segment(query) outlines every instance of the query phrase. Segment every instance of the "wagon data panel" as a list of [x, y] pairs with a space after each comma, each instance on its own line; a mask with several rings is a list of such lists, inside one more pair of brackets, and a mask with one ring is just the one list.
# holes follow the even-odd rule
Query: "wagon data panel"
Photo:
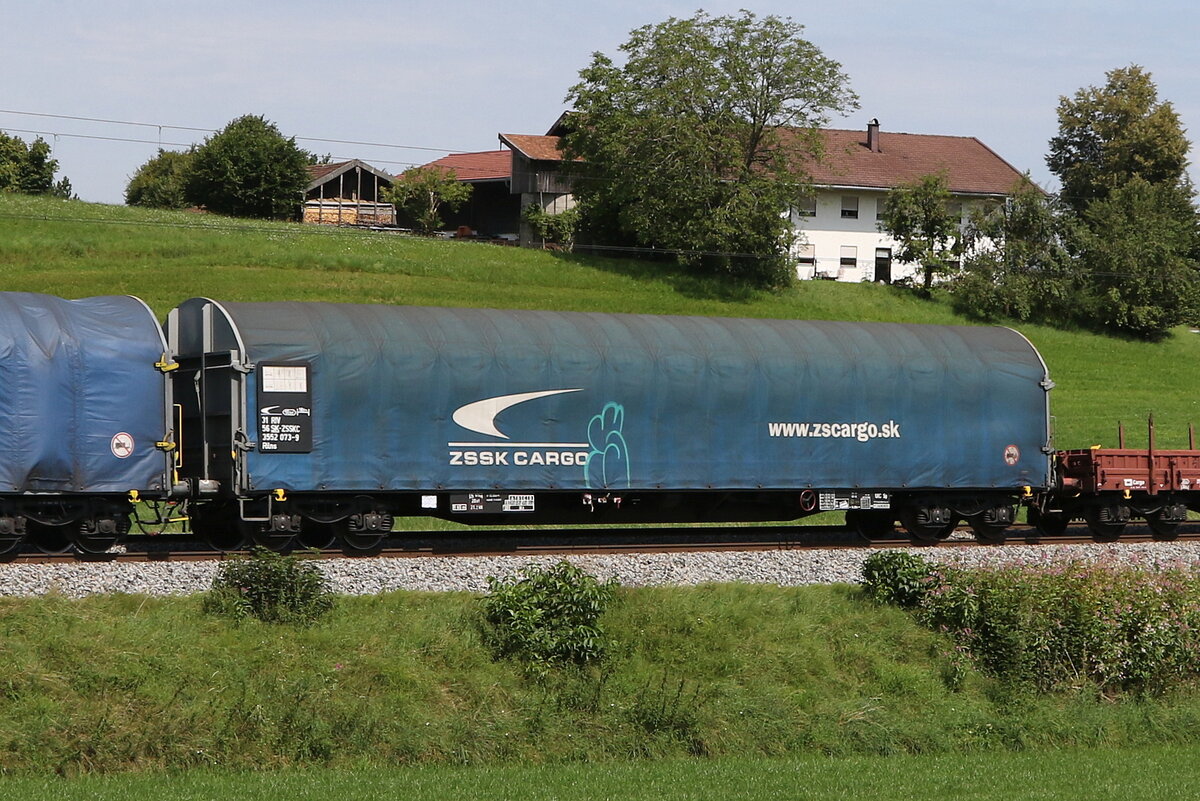
[[265, 453], [309, 453], [313, 450], [312, 416], [311, 367], [305, 363], [270, 363], [258, 365], [257, 397], [259, 414], [258, 450]]

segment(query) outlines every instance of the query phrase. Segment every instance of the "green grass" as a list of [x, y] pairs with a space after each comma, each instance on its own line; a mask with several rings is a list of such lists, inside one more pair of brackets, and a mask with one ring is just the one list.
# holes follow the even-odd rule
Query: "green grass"
[[36, 775], [208, 769], [234, 771], [312, 768], [364, 769], [403, 765], [479, 765], [623, 762], [650, 759], [941, 754], [1200, 743], [1200, 695], [1186, 687], [1165, 698], [1097, 701], [1089, 694], [1029, 697], [972, 673], [951, 692], [948, 645], [895, 610], [865, 603], [851, 587], [718, 586], [625, 590], [603, 623], [617, 642], [604, 670], [556, 673], [542, 683], [511, 662], [493, 662], [481, 639], [479, 602], [465, 594], [397, 593], [339, 600], [327, 620], [309, 629], [230, 621], [201, 614], [199, 598], [0, 599], [0, 774]]
[[[971, 323], [955, 315], [944, 300], [923, 301], [904, 291], [882, 286], [805, 281], [779, 294], [741, 290], [662, 264], [530, 251], [475, 243], [422, 240], [404, 236], [50, 200], [0, 194], [0, 288], [75, 297], [125, 293], [141, 295], [161, 317], [181, 300], [198, 295], [233, 301], [287, 299], [350, 302], [814, 319], [839, 319], [950, 324]], [[1115, 446], [1117, 421], [1126, 423], [1129, 445], [1144, 445], [1146, 416], [1155, 415], [1160, 447], [1185, 447], [1189, 421], [1200, 421], [1200, 371], [1191, 368], [1200, 358], [1200, 337], [1180, 328], [1165, 342], [1150, 344], [1041, 326], [1018, 325], [1044, 355], [1057, 386], [1052, 395], [1059, 447]]]
[[0, 793], [22, 801], [142, 801], [195, 801], [224, 798], [364, 801], [385, 798], [430, 801], [513, 799], [571, 801], [664, 801], [792, 799], [813, 800], [872, 798], [876, 801], [939, 801], [943, 799], [1058, 801], [1109, 799], [1132, 801], [1174, 801], [1200, 795], [1200, 772], [1191, 749], [1163, 747], [1122, 752], [1080, 751], [913, 757], [687, 760], [595, 766], [584, 765], [471, 768], [441, 767], [295, 771], [244, 774], [202, 771], [170, 776], [129, 775], [108, 777], [0, 779]]

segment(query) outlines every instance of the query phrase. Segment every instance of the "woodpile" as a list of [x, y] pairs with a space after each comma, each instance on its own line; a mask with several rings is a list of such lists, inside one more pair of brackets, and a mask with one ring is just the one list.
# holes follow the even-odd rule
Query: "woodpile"
[[305, 201], [303, 217], [304, 223], [336, 225], [396, 225], [395, 208], [390, 204], [359, 201], [334, 198]]

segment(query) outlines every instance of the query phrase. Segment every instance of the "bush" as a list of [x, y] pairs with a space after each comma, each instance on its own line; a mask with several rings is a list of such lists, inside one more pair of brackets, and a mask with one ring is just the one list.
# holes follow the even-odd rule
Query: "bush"
[[1104, 693], [1158, 693], [1184, 681], [1200, 680], [1200, 571], [1192, 569], [1151, 570], [1111, 564], [1066, 563], [1049, 567], [1013, 566], [986, 569], [938, 568], [932, 571], [922, 558], [897, 552], [886, 552], [870, 556], [863, 568], [864, 588], [874, 600], [911, 608], [920, 622], [953, 638], [956, 654], [967, 655], [980, 671], [1006, 682], [1043, 691], [1092, 687]]
[[266, 622], [310, 625], [332, 609], [333, 598], [327, 579], [313, 563], [302, 561], [293, 555], [284, 556], [264, 548], [254, 548], [249, 555], [221, 563], [210, 591], [203, 600], [204, 612], [240, 619], [254, 617]]
[[185, 208], [188, 204], [184, 194], [184, 184], [187, 172], [190, 167], [192, 156], [191, 152], [166, 151], [160, 148], [157, 155], [142, 165], [128, 183], [125, 192], [126, 205], [152, 208], [175, 209]]
[[593, 576], [566, 561], [561, 561], [551, 567], [529, 566], [516, 575], [500, 579], [488, 577], [489, 593], [483, 600], [488, 642], [496, 658], [517, 658], [542, 673], [552, 667], [571, 664], [582, 665], [603, 660], [609, 646], [599, 619], [615, 596], [616, 581], [601, 583]]
[[308, 154], [296, 145], [293, 137], [285, 137], [274, 124], [259, 116], [243, 116], [231, 122], [221, 131], [209, 137], [191, 154], [183, 182], [183, 191], [187, 202], [221, 214], [251, 218], [288, 219], [298, 215], [308, 180]]
[[542, 240], [543, 244], [551, 244], [558, 245], [568, 251], [573, 249], [576, 231], [578, 227], [580, 218], [579, 208], [575, 207], [555, 213], [544, 210], [538, 204], [532, 203], [523, 208], [522, 217], [531, 227], [535, 238]]
[[867, 595], [879, 604], [893, 604], [907, 609], [917, 606], [928, 589], [933, 571], [933, 565], [921, 556], [903, 551], [882, 551], [873, 553], [864, 560], [861, 570], [862, 582]]

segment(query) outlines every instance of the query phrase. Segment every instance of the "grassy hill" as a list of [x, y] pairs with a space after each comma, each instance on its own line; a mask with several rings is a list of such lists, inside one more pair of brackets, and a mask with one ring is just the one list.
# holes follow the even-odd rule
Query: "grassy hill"
[[1091, 691], [1041, 696], [958, 667], [949, 644], [895, 608], [874, 606], [847, 586], [789, 588], [727, 584], [703, 587], [623, 589], [603, 622], [615, 645], [603, 668], [559, 669], [539, 680], [511, 660], [494, 661], [485, 641], [479, 600], [464, 593], [402, 593], [338, 598], [330, 616], [309, 629], [203, 615], [199, 599], [109, 595], [80, 600], [0, 598], [0, 795], [4, 776], [202, 769], [214, 770], [609, 762], [647, 759], [937, 754], [1200, 743], [1200, 697], [1189, 687], [1161, 696], [1098, 699]]
[[[399, 235], [238, 220], [186, 213], [162, 212], [0, 194], [0, 289], [53, 293], [67, 297], [129, 293], [143, 297], [161, 317], [178, 302], [198, 294], [230, 301], [295, 300], [755, 317], [972, 324], [954, 313], [944, 300], [922, 301], [903, 291], [880, 285], [804, 282], [781, 294], [737, 290], [663, 264], [523, 250], [476, 243], [424, 240]], [[1052, 396], [1058, 446], [1115, 445], [1117, 420], [1127, 423], [1130, 444], [1144, 444], [1146, 415], [1155, 414], [1160, 447], [1186, 447], [1188, 423], [1200, 420], [1200, 374], [1191, 367], [1200, 359], [1200, 337], [1180, 328], [1166, 342], [1150, 344], [1039, 326], [1015, 325], [1040, 349], [1057, 384]]]

